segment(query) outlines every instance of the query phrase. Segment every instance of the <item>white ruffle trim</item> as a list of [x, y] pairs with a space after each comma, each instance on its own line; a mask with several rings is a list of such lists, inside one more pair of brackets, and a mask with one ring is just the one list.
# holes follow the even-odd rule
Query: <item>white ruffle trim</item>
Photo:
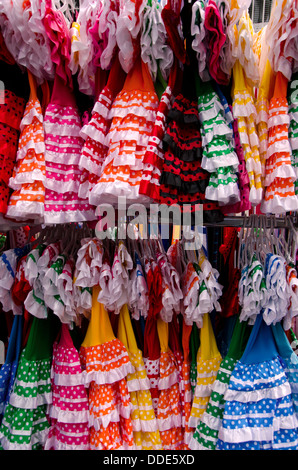
[[95, 211], [93, 210], [78, 210], [70, 211], [72, 210], [60, 211], [49, 211], [45, 210], [44, 215], [44, 220], [45, 224], [55, 224], [75, 222], [92, 221], [97, 219], [95, 215]]
[[119, 381], [126, 377], [128, 374], [136, 372], [134, 368], [130, 362], [122, 365], [116, 369], [113, 369], [109, 371], [94, 371], [87, 372], [85, 369], [82, 373], [82, 377], [85, 388], [89, 387], [91, 382], [93, 381], [97, 384], [100, 385], [114, 383]]

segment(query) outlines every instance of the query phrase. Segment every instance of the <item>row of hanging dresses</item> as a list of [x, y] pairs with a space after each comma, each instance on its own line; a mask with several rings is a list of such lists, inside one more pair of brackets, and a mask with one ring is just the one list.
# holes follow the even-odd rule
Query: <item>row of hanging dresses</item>
[[[53, 223], [97, 221], [99, 206], [107, 202], [117, 206], [119, 196], [126, 197], [128, 203], [178, 205], [182, 213], [190, 213], [193, 221], [198, 207], [202, 206], [205, 222], [219, 223], [225, 215], [238, 213], [256, 207], [263, 213], [280, 214], [297, 209], [295, 157], [295, 91], [287, 98], [287, 90], [295, 89], [295, 53], [296, 4], [294, 0], [285, 5], [276, 6], [268, 24], [261, 33], [254, 32], [247, 5], [235, 2], [219, 5], [214, 0], [185, 2], [141, 2], [95, 1], [90, 6], [85, 0], [79, 7], [76, 19], [68, 9], [62, 10], [50, 1], [43, 2], [43, 11], [35, 0], [22, 5], [18, 3], [9, 8], [9, 2], [4, 1], [0, 16], [2, 32], [1, 49], [5, 67], [17, 71], [14, 93], [21, 97], [18, 118], [14, 123], [14, 149], [8, 163], [11, 167], [3, 177], [5, 201], [2, 215], [15, 222]], [[26, 37], [25, 18], [30, 18], [30, 27]], [[3, 83], [12, 82], [3, 69]], [[170, 22], [169, 15], [176, 19]]]
[[[184, 259], [181, 242], [173, 243], [166, 254], [159, 251], [157, 245], [131, 263], [130, 253], [122, 241], [113, 249], [93, 238], [83, 238], [69, 278], [70, 259], [63, 250], [62, 240], [55, 239], [52, 232], [51, 238], [2, 253], [1, 270], [7, 273], [1, 297], [6, 299], [6, 315], [13, 315], [13, 321], [6, 361], [0, 371], [1, 411], [0, 440], [2, 449], [96, 450], [297, 449], [297, 358], [292, 340], [288, 339], [292, 321], [297, 313], [295, 291], [288, 288], [295, 278], [294, 271], [283, 288], [287, 296], [283, 318], [265, 315], [272, 310], [270, 295], [257, 315], [247, 320], [241, 319], [246, 308], [239, 291], [238, 310], [236, 306], [237, 290], [233, 295], [235, 299], [233, 312], [228, 300], [224, 310], [220, 306], [222, 291], [216, 273], [203, 250], [194, 260]], [[228, 264], [234, 256], [235, 233], [225, 236], [222, 251]], [[144, 297], [133, 309], [134, 302], [126, 294], [135, 290]], [[67, 295], [60, 297], [58, 279], [67, 279]], [[254, 284], [248, 284], [248, 289], [259, 288], [260, 284], [256, 279], [260, 272], [254, 262]], [[278, 291], [281, 282], [270, 287], [268, 274], [267, 284], [273, 293]], [[113, 270], [115, 282], [109, 274], [109, 265]], [[68, 308], [60, 308], [67, 299]], [[145, 302], [146, 286], [149, 303]], [[268, 272], [274, 276], [275, 272], [272, 267]], [[226, 327], [219, 326], [226, 319]], [[136, 268], [137, 277], [131, 274]]]

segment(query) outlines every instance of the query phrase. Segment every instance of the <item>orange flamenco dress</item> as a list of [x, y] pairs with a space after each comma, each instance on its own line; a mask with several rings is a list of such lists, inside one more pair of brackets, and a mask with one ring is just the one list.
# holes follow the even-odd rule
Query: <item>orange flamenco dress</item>
[[96, 286], [92, 291], [92, 302], [91, 317], [85, 338], [80, 349], [80, 357], [83, 370], [85, 387], [89, 388], [89, 410], [90, 444], [90, 450], [123, 450], [134, 449], [133, 429], [131, 415], [132, 407], [126, 379], [127, 375], [134, 372], [134, 368], [131, 363], [127, 349], [114, 335], [108, 314], [103, 305], [97, 301], [100, 288]]
[[292, 152], [289, 140], [289, 128], [290, 120], [288, 112], [287, 89], [288, 81], [281, 72], [277, 72], [275, 79], [274, 92], [273, 96], [270, 101], [268, 127], [268, 143], [265, 173], [265, 197], [262, 202], [261, 207], [262, 212], [267, 213], [279, 214], [291, 211], [296, 211], [298, 208], [298, 197], [295, 193], [294, 183], [296, 179], [294, 168], [292, 167], [291, 156]]
[[30, 97], [27, 103], [20, 126], [21, 133], [19, 140], [15, 166], [11, 177], [9, 183], [10, 188], [14, 190], [10, 198], [6, 215], [16, 220], [22, 221], [28, 219], [38, 222], [43, 219], [44, 212], [45, 192], [44, 182], [46, 177], [44, 132], [43, 123], [43, 115], [41, 105], [37, 95], [37, 87], [35, 79], [32, 74], [28, 71], [28, 76], [30, 87]]
[[106, 143], [108, 147], [107, 155], [102, 165], [102, 171], [99, 179], [89, 195], [89, 199], [93, 205], [97, 206], [108, 199], [110, 204], [117, 204], [119, 196], [126, 197], [127, 201], [136, 203], [149, 204], [151, 200], [145, 195], [140, 194], [139, 190], [144, 168], [144, 158], [155, 121], [159, 102], [154, 87], [147, 65], [138, 59], [126, 78], [123, 89], [116, 97], [109, 112], [108, 117], [112, 121], [106, 137]]
[[132, 421], [134, 441], [136, 450], [162, 450], [160, 435], [151, 397], [150, 389], [150, 385], [143, 359], [142, 351], [138, 348], [127, 305], [124, 305], [120, 311], [118, 323], [118, 332], [117, 337], [125, 346], [128, 351], [131, 363], [134, 368], [134, 372], [128, 374], [126, 379], [131, 401], [132, 407], [131, 417]]

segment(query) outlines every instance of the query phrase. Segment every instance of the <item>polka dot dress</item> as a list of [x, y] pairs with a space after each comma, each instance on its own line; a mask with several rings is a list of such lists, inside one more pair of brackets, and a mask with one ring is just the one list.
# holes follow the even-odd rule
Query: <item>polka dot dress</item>
[[190, 448], [193, 450], [215, 450], [218, 438], [218, 433], [222, 422], [225, 405], [225, 393], [228, 388], [231, 376], [237, 362], [242, 355], [248, 339], [251, 329], [246, 322], [240, 322], [239, 318], [234, 328], [233, 334], [227, 355], [221, 362], [212, 390], [207, 407], [190, 441]]
[[205, 314], [203, 318], [203, 325], [200, 331], [200, 346], [197, 355], [197, 370], [196, 383], [190, 416], [188, 426], [195, 429], [198, 425], [208, 404], [212, 390], [222, 359], [218, 350], [217, 347], [209, 314]]
[[50, 430], [45, 445], [45, 450], [89, 450], [88, 398], [87, 391], [83, 383], [82, 371], [78, 353], [73, 344], [67, 326], [63, 324], [62, 329], [60, 342], [54, 344], [51, 370], [52, 390], [53, 400], [49, 408]]
[[127, 350], [124, 346], [114, 335], [108, 315], [102, 304], [98, 303], [97, 299], [99, 292], [99, 287], [93, 287], [93, 293], [91, 317], [86, 335], [80, 349], [80, 359], [83, 370], [84, 387], [88, 388], [89, 406], [90, 450], [99, 450], [134, 449], [133, 429], [131, 415], [132, 407], [126, 379], [127, 375], [134, 372]]
[[75, 100], [69, 88], [64, 85], [57, 75], [56, 76], [51, 100], [47, 107], [44, 119], [46, 176], [45, 185], [45, 206], [44, 217], [45, 223], [83, 222], [95, 219], [94, 208], [90, 206], [88, 199], [80, 198], [78, 194], [81, 180], [82, 170], [79, 166], [81, 152], [84, 141], [80, 135], [80, 131], [82, 126], [80, 117]]
[[52, 402], [51, 373], [51, 355], [54, 327], [53, 319], [42, 320], [35, 318], [32, 324], [26, 348], [22, 351], [18, 366], [15, 384], [4, 414], [0, 429], [0, 439], [1, 445], [4, 450], [41, 450], [45, 443], [49, 429], [49, 423], [47, 413], [48, 407]]
[[295, 193], [295, 188], [294, 183], [296, 180], [296, 175], [291, 160], [291, 148], [289, 138], [289, 126], [290, 120], [288, 112], [287, 91], [287, 81], [281, 72], [277, 72], [275, 82], [274, 95], [270, 101], [268, 127], [268, 143], [266, 164], [265, 189], [265, 196], [261, 206], [262, 212], [267, 213], [279, 214], [298, 209], [298, 197]]
[[224, 396], [226, 401], [222, 423], [218, 435], [217, 449], [222, 450], [297, 450], [298, 446], [297, 421], [294, 409], [290, 385], [278, 355], [271, 328], [265, 324], [261, 315], [258, 315], [243, 355], [236, 365], [232, 373], [228, 389]]
[[118, 204], [118, 196], [125, 196], [128, 202], [148, 204], [150, 200], [147, 196], [141, 195], [139, 191], [141, 181], [143, 177], [144, 164], [143, 160], [155, 121], [158, 104], [158, 99], [147, 66], [141, 61], [137, 61], [132, 71], [128, 74], [122, 90], [114, 101], [108, 116], [111, 121], [110, 129], [106, 137], [108, 152], [102, 167], [102, 172], [99, 180], [90, 193], [89, 200], [95, 206], [107, 200], [113, 204]]
[[31, 94], [24, 113], [20, 126], [21, 131], [15, 165], [13, 174], [9, 181], [9, 185], [14, 191], [10, 198], [6, 216], [19, 220], [33, 219], [38, 221], [43, 219], [44, 209], [44, 200], [45, 192], [44, 183], [46, 175], [45, 166], [45, 158], [44, 153], [45, 149], [44, 140], [43, 117], [40, 103], [37, 97], [36, 90], [36, 84], [33, 76], [28, 71], [31, 90]]
[[161, 350], [160, 361], [160, 374], [158, 382], [159, 393], [157, 411], [157, 417], [162, 443], [163, 450], [182, 450], [184, 446], [182, 422], [182, 406], [179, 385], [179, 376], [177, 364], [173, 353], [168, 345], [169, 325], [160, 319], [157, 319], [157, 327]]

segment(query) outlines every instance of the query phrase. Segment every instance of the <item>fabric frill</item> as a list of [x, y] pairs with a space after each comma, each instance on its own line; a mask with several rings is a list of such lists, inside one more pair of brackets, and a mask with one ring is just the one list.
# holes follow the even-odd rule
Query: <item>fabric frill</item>
[[162, 447], [165, 450], [182, 450], [184, 446], [182, 419], [182, 406], [179, 385], [179, 372], [173, 351], [169, 347], [169, 324], [158, 318], [157, 323], [157, 330], [160, 343], [160, 372], [158, 384], [159, 393], [157, 411], [157, 419], [161, 437]]

